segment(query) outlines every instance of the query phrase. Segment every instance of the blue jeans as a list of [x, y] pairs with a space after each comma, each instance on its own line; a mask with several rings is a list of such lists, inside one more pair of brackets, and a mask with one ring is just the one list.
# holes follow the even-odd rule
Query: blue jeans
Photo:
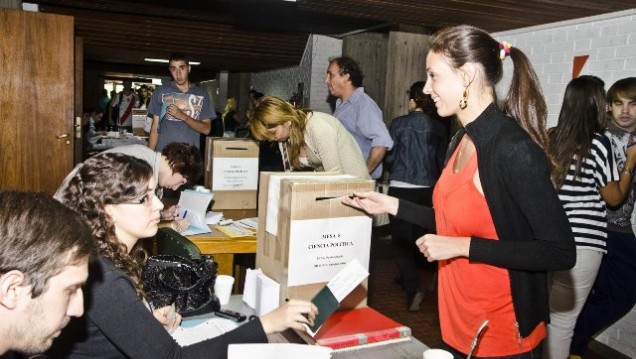
[[[543, 346], [542, 342], [539, 345], [530, 351], [522, 353], [507, 356], [489, 357], [472, 357], [478, 359], [538, 359], [542, 358]], [[453, 354], [454, 358], [459, 359], [463, 359], [467, 357], [467, 353], [463, 353], [456, 350], [445, 343], [442, 343], [441, 349], [447, 350]]]
[[598, 274], [591, 292], [584, 307], [579, 316], [576, 324], [569, 354], [583, 355], [586, 351], [588, 342], [600, 331], [616, 322], [631, 310], [636, 303], [636, 250], [636, 238], [633, 233], [624, 233], [608, 231], [607, 252], [601, 263]]

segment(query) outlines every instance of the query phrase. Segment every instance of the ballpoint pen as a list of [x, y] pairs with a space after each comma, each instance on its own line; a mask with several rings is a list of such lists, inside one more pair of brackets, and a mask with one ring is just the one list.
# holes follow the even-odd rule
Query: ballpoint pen
[[186, 211], [185, 209], [183, 216], [183, 218], [187, 218], [186, 217], [188, 213], [187, 209]]

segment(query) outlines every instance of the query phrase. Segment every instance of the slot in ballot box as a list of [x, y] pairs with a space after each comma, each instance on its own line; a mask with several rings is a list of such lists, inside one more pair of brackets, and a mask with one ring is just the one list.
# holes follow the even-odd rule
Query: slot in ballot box
[[[369, 263], [372, 221], [371, 217], [360, 211], [342, 204], [339, 197], [361, 191], [373, 191], [375, 182], [346, 175], [327, 173], [294, 173], [262, 172], [260, 178], [261, 189], [259, 195], [256, 267], [261, 269], [263, 273], [280, 284], [279, 303], [283, 303], [287, 298], [310, 300], [348, 263], [355, 257], [368, 271]], [[366, 306], [368, 281], [364, 280], [341, 304], [341, 308], [352, 308]]]
[[257, 204], [258, 168], [259, 146], [254, 140], [245, 139], [207, 137], [205, 160], [205, 186], [211, 189], [214, 195], [212, 210], [217, 211], [227, 209], [255, 209]]

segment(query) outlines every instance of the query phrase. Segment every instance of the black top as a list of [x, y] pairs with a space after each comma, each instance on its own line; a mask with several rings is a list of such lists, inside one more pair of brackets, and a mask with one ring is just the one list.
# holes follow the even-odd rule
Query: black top
[[55, 340], [53, 346], [47, 353], [51, 358], [134, 358], [138, 359], [175, 358], [227, 358], [227, 345], [235, 343], [267, 343], [267, 338], [262, 327], [260, 320], [253, 320], [224, 335], [185, 347], [180, 347], [137, 296], [130, 278], [118, 269], [107, 258], [101, 257], [89, 266], [89, 280], [84, 291], [86, 312], [82, 318], [73, 318], [69, 324], [62, 332], [61, 336]]
[[[521, 335], [526, 338], [541, 321], [549, 322], [547, 271], [568, 269], [574, 266], [576, 259], [574, 238], [566, 216], [550, 180], [549, 164], [544, 152], [514, 120], [505, 115], [492, 103], [478, 118], [456, 134], [449, 149], [449, 154], [454, 151], [464, 133], [468, 134], [475, 144], [478, 160], [479, 176], [499, 240], [472, 236], [468, 260], [508, 268], [510, 277], [513, 304]], [[423, 209], [426, 223], [430, 223], [434, 217], [431, 209], [400, 201], [397, 217], [415, 223], [421, 223]]]

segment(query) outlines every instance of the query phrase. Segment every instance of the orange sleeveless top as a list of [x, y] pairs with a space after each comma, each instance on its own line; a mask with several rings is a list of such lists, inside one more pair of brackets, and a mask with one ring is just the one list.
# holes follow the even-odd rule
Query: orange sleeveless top
[[[544, 323], [540, 323], [527, 338], [521, 338], [513, 308], [509, 276], [507, 269], [482, 263], [470, 262], [465, 256], [452, 259], [439, 261], [439, 274], [438, 297], [441, 332], [444, 342], [459, 351], [467, 353], [475, 333], [484, 320], [488, 319], [489, 323], [482, 336], [474, 355], [478, 357], [503, 356], [527, 352], [534, 348], [542, 341], [546, 334]], [[486, 200], [473, 183], [473, 177], [477, 169], [477, 153], [473, 154], [461, 171], [454, 174], [453, 167], [458, 151], [457, 149], [443, 171], [434, 190], [433, 201], [436, 216], [437, 234], [446, 236], [469, 237], [474, 236], [494, 239], [498, 238]]]

